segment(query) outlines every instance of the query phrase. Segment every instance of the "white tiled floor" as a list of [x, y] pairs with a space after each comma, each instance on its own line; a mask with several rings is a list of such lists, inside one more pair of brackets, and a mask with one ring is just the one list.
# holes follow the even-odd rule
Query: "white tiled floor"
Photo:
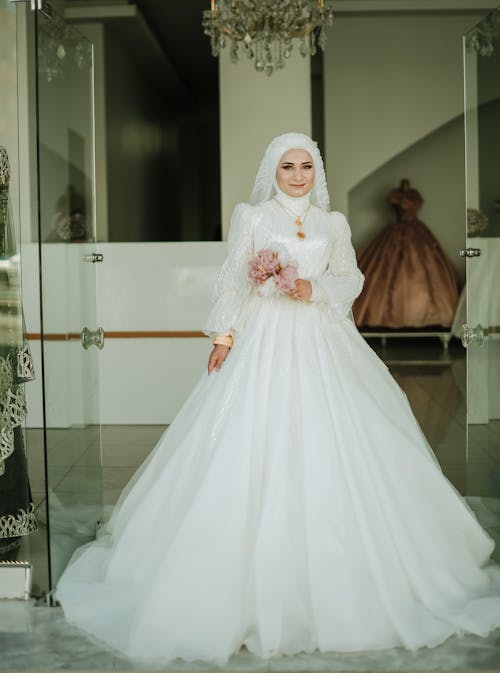
[[401, 648], [353, 653], [318, 653], [297, 655], [293, 657], [278, 657], [267, 660], [259, 659], [245, 650], [232, 657], [226, 666], [218, 667], [202, 662], [187, 663], [177, 660], [167, 667], [145, 666], [124, 658], [97, 642], [66, 622], [60, 608], [34, 607], [32, 603], [8, 601], [0, 601], [0, 653], [0, 669], [45, 670], [61, 669], [68, 670], [154, 670], [177, 671], [223, 670], [232, 671], [376, 671], [485, 670], [497, 670], [500, 663], [500, 628], [485, 639], [470, 635], [459, 638], [453, 637], [437, 647], [421, 649], [414, 653]]
[[[377, 349], [406, 393], [418, 420], [448, 477], [460, 491], [475, 496], [500, 497], [500, 475], [497, 467], [500, 456], [500, 423], [474, 427], [466, 463], [466, 445], [465, 362], [460, 348], [444, 353], [439, 343], [424, 344], [416, 353], [415, 346], [405, 341]], [[113, 505], [124, 486], [164, 432], [165, 426], [107, 426], [102, 429], [102, 472], [98, 467], [95, 442], [85, 429], [52, 431], [50, 438], [50, 485], [64, 511], [71, 512], [78, 529], [78, 513], [95, 501], [95, 494], [102, 488], [104, 505]], [[0, 625], [9, 625], [9, 632], [0, 633], [0, 668], [27, 669], [122, 669], [145, 668], [122, 658], [66, 623], [58, 608], [36, 607], [27, 603], [0, 602]], [[230, 670], [374, 670], [406, 671], [411, 670], [500, 669], [500, 629], [484, 639], [468, 635], [461, 638], [452, 638], [436, 648], [420, 650], [414, 653], [400, 649], [350, 654], [315, 654], [261, 661], [245, 651], [234, 657], [226, 668]], [[42, 521], [45, 495], [42, 474], [41, 432], [34, 430], [28, 435], [31, 481]], [[42, 531], [31, 539], [31, 553], [42, 578], [44, 567], [43, 527]], [[497, 501], [491, 500], [484, 505], [478, 500], [483, 516], [499, 535]], [[53, 555], [60, 554], [61, 564], [70, 550], [64, 546], [68, 539], [55, 536]], [[172, 665], [171, 670], [197, 670], [210, 668], [205, 664], [180, 664]], [[81, 527], [82, 540], [93, 532]]]

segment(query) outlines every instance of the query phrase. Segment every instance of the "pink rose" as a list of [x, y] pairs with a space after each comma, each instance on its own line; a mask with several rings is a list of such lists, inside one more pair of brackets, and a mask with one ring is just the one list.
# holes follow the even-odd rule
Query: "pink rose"
[[295, 289], [295, 282], [298, 277], [298, 272], [296, 267], [292, 265], [288, 265], [281, 268], [275, 279], [276, 284], [280, 290], [284, 292], [288, 292]]
[[[286, 249], [274, 250], [269, 249], [260, 249], [248, 263], [248, 274], [249, 282], [255, 286], [261, 286], [272, 277], [274, 280], [274, 286], [283, 293], [287, 293], [291, 290], [295, 289], [295, 281], [298, 277], [298, 273], [296, 265], [290, 261]], [[263, 296], [262, 292], [258, 292], [259, 296]]]
[[276, 273], [280, 269], [278, 258], [278, 254], [269, 249], [260, 249], [248, 264], [248, 276], [252, 285], [260, 285], [265, 282], [268, 278]]

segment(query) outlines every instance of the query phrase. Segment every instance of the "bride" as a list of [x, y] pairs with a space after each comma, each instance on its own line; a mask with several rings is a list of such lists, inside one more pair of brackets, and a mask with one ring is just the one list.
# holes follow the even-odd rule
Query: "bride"
[[[260, 657], [315, 651], [357, 651], [401, 646], [410, 649], [435, 646], [452, 635], [468, 632], [484, 636], [500, 624], [500, 568], [489, 559], [495, 545], [462, 497], [447, 480], [414, 417], [406, 397], [385, 366], [360, 335], [352, 319], [351, 307], [365, 280], [358, 268], [346, 219], [340, 212], [331, 212], [322, 160], [315, 143], [308, 136], [289, 132], [274, 139], [264, 155], [249, 202], [237, 205], [231, 218], [227, 254], [213, 291], [214, 305], [202, 330], [215, 341], [209, 364], [166, 433], [122, 493], [111, 518], [96, 541], [77, 550], [57, 586], [56, 594], [68, 620], [138, 661], [165, 663], [176, 658], [224, 663], [243, 646]], [[299, 277], [290, 289], [280, 289], [272, 276], [257, 286], [249, 280], [249, 261], [262, 249], [277, 252], [297, 267]]]

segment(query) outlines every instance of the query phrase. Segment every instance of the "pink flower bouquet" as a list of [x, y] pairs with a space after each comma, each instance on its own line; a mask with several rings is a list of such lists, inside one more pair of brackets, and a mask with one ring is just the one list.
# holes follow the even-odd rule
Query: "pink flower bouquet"
[[[248, 263], [248, 277], [251, 284], [259, 287], [265, 284], [269, 287], [271, 282], [279, 291], [286, 294], [295, 288], [295, 281], [298, 277], [298, 272], [296, 264], [287, 259], [286, 254], [268, 249], [261, 249], [256, 254]], [[256, 293], [263, 297], [264, 292], [260, 290]], [[272, 278], [274, 282], [268, 280]]]

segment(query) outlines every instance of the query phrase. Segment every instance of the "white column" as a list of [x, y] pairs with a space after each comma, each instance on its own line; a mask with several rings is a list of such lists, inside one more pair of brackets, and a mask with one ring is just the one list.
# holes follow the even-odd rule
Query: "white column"
[[277, 135], [291, 131], [311, 133], [310, 58], [302, 58], [295, 47], [291, 57], [286, 62], [285, 68], [268, 77], [255, 71], [253, 63], [242, 54], [237, 64], [231, 64], [227, 48], [220, 57], [220, 92], [221, 192], [223, 237], [226, 238], [230, 217], [235, 204], [248, 199], [259, 163], [268, 144]]
[[[466, 14], [446, 15], [403, 15], [383, 15], [338, 17], [329, 31], [324, 63], [326, 164], [331, 200], [335, 209], [348, 213], [350, 191], [392, 159], [463, 113], [462, 34], [482, 16]], [[439, 180], [446, 180], [447, 175], [440, 175]]]

